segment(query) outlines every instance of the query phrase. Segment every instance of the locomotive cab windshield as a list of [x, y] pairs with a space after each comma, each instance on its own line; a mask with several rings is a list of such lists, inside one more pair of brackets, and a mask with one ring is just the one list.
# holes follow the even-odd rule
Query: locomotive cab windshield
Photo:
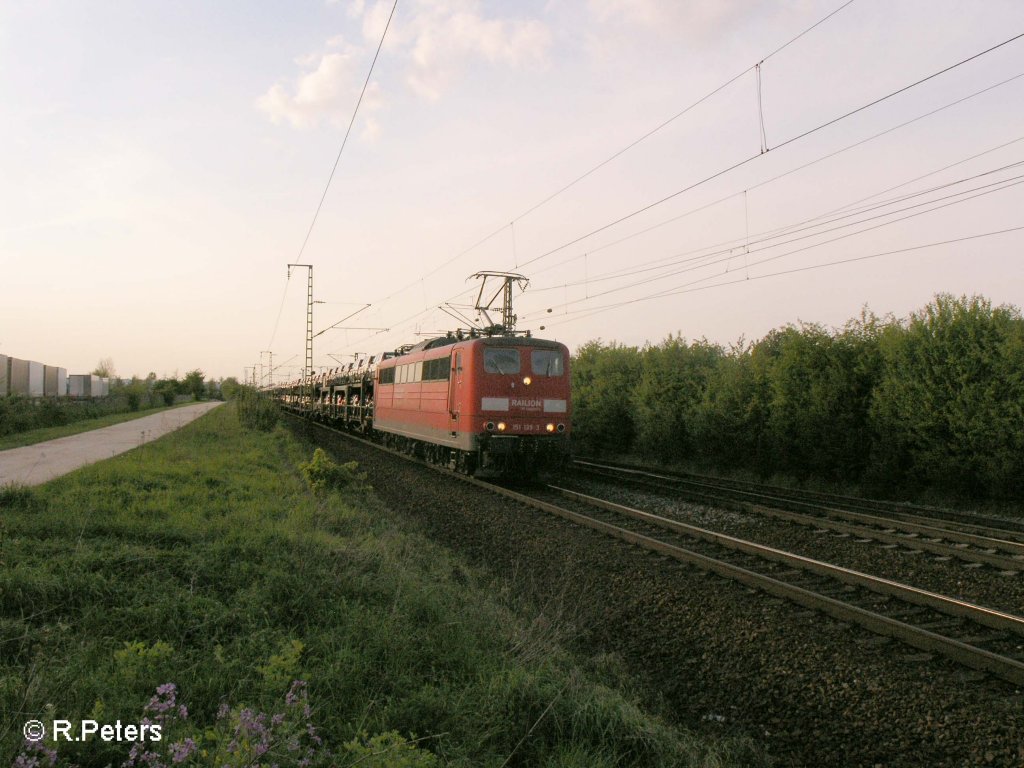
[[564, 372], [564, 358], [561, 350], [545, 349], [535, 349], [531, 351], [531, 367], [533, 375], [552, 377], [562, 376]]
[[505, 375], [518, 374], [520, 370], [520, 353], [518, 348], [487, 347], [484, 351], [484, 369], [486, 373], [495, 373]]

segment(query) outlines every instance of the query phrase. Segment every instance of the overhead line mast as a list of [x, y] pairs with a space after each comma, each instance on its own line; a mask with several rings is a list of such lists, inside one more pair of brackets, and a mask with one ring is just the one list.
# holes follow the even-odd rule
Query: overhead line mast
[[308, 272], [307, 297], [306, 331], [305, 364], [303, 370], [303, 387], [311, 386], [311, 382], [308, 381], [312, 375], [313, 367], [313, 265], [291, 263], [287, 265], [289, 279], [292, 267], [301, 268], [306, 268]]

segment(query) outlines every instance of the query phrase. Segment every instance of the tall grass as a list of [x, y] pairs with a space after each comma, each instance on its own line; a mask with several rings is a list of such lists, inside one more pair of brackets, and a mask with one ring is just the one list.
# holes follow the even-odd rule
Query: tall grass
[[[188, 705], [187, 719], [174, 725], [179, 750], [192, 737], [198, 744], [185, 762], [197, 766], [220, 758], [243, 721], [250, 724], [248, 747], [266, 724], [296, 680], [306, 681], [310, 723], [332, 757], [319, 753], [315, 761], [339, 765], [423, 765], [478, 766], [679, 766], [759, 764], [760, 757], [745, 741], [702, 741], [645, 713], [625, 694], [594, 680], [545, 633], [531, 632], [529, 620], [492, 597], [484, 580], [444, 550], [408, 532], [353, 471], [344, 470], [347, 483], [322, 483], [315, 493], [299, 467], [311, 463], [312, 446], [299, 444], [285, 429], [245, 430], [231, 404], [156, 442], [35, 489], [11, 489], [0, 498], [0, 762], [20, 750], [20, 725], [31, 717], [137, 722], [146, 708], [165, 706], [152, 693], [158, 688]], [[58, 745], [59, 760], [87, 767], [123, 763], [130, 745], [92, 741]], [[298, 754], [284, 750], [273, 759], [280, 765], [298, 765]]]
[[265, 431], [271, 430], [278, 423], [280, 412], [279, 408], [275, 401], [269, 396], [252, 387], [239, 386], [236, 396], [238, 417], [241, 424], [247, 429]]

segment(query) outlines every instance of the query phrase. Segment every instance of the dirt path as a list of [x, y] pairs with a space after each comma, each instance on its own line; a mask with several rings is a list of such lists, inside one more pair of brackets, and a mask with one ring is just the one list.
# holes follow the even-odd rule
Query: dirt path
[[0, 451], [0, 486], [9, 483], [28, 485], [38, 485], [82, 467], [127, 451], [158, 438], [187, 424], [223, 403], [217, 401], [200, 403], [170, 410], [122, 423], [29, 446]]

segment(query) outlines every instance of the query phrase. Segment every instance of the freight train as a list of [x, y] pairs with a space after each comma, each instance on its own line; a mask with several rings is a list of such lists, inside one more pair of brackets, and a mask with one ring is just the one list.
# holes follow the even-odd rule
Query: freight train
[[288, 410], [321, 422], [368, 434], [388, 446], [467, 474], [485, 477], [527, 477], [561, 469], [570, 453], [571, 410], [568, 349], [561, 343], [520, 335], [459, 332], [365, 358], [341, 368], [267, 389]]

